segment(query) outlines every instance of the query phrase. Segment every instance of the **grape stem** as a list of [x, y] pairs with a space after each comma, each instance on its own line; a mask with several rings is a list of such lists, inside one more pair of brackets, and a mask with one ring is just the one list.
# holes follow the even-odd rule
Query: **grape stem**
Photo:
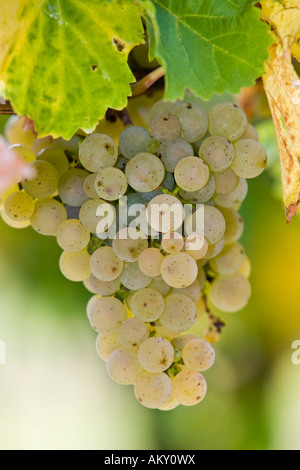
[[132, 96], [137, 96], [143, 93], [149, 88], [158, 80], [162, 77], [163, 77], [165, 73], [165, 69], [161, 66], [147, 74], [144, 78], [131, 85]]

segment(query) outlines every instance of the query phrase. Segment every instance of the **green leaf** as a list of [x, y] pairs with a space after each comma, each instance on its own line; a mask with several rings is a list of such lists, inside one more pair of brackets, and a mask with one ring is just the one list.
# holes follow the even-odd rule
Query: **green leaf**
[[264, 61], [268, 59], [267, 47], [271, 44], [272, 39], [267, 26], [259, 20], [260, 10], [253, 7], [253, 1], [245, 0], [152, 0], [155, 7], [155, 12], [144, 4], [146, 10], [145, 17], [149, 33], [150, 51], [165, 68], [166, 72], [166, 86], [165, 99], [173, 100], [182, 99], [187, 88], [204, 99], [209, 99], [213, 92], [221, 93], [225, 91], [233, 93], [238, 93], [241, 87], [254, 85], [254, 80], [264, 72]]
[[25, 114], [34, 120], [36, 128], [41, 136], [50, 134], [68, 139], [80, 128], [89, 133], [97, 125], [99, 118], [103, 117], [107, 108], [123, 109], [127, 103], [127, 97], [131, 94], [130, 85], [135, 79], [127, 64], [128, 54], [134, 46], [143, 42], [143, 28], [140, 16], [140, 8], [133, 0], [34, 0], [2, 0], [0, 8], [0, 79], [5, 80], [7, 97], [18, 114]]

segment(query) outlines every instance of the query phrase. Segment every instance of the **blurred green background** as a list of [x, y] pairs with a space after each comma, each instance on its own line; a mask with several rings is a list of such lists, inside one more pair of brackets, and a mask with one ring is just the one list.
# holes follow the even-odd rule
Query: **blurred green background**
[[274, 161], [276, 150], [274, 131], [268, 120], [259, 125], [261, 136], [268, 149], [271, 170], [249, 184], [249, 194], [241, 210], [246, 226], [242, 241], [253, 264], [251, 279], [253, 294], [248, 308], [237, 314], [223, 316], [227, 324], [221, 342], [216, 347], [217, 357], [215, 366], [205, 374], [209, 389], [206, 399], [196, 407], [187, 408], [181, 407], [169, 412], [147, 410], [138, 404], [130, 386], [126, 387], [116, 384], [107, 376], [105, 364], [97, 355], [95, 349], [96, 334], [91, 329], [85, 313], [86, 303], [90, 295], [81, 284], [70, 283], [61, 274], [58, 267], [60, 251], [54, 238], [40, 236], [31, 229], [17, 230], [8, 227], [0, 220], [0, 340], [5, 341], [7, 349], [7, 366], [0, 366], [0, 449], [158, 449], [300, 449], [300, 367], [292, 364], [292, 342], [300, 339], [300, 219], [295, 217], [290, 226], [286, 225], [282, 201], [277, 197], [278, 189], [274, 190]]

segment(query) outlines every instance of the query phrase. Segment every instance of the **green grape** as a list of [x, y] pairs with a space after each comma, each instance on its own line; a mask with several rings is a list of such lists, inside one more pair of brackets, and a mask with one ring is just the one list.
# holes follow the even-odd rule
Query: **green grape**
[[161, 142], [173, 141], [177, 139], [180, 135], [182, 128], [180, 121], [175, 115], [171, 114], [162, 114], [157, 116], [152, 120], [151, 125], [151, 133], [153, 137], [157, 140]]
[[59, 190], [59, 195], [63, 202], [68, 205], [74, 207], [80, 207], [89, 199], [84, 190], [84, 184], [85, 178], [90, 175], [87, 171], [79, 169], [71, 169], [66, 172], [62, 176], [59, 181], [58, 192]]
[[218, 206], [226, 208], [234, 208], [243, 202], [247, 194], [248, 188], [247, 182], [244, 178], [240, 178], [239, 182], [237, 186], [231, 193], [225, 194], [215, 194], [214, 199], [215, 202]]
[[107, 203], [101, 199], [91, 199], [84, 203], [81, 208], [79, 214], [79, 219], [85, 229], [91, 233], [96, 234], [97, 232], [97, 227], [99, 223], [103, 218], [103, 216], [97, 214], [97, 210], [99, 206]]
[[144, 249], [139, 256], [138, 261], [139, 267], [144, 274], [151, 277], [159, 276], [161, 273], [161, 267], [164, 257], [161, 252], [158, 248], [150, 247], [151, 248]]
[[211, 286], [210, 295], [210, 299], [215, 306], [219, 309], [225, 312], [236, 312], [244, 308], [248, 302], [251, 294], [251, 288], [248, 280], [244, 278], [241, 274], [236, 273], [228, 276], [220, 276], [214, 280]]
[[138, 351], [138, 360], [143, 369], [149, 372], [156, 373], [162, 372], [169, 368], [173, 362], [174, 358], [174, 350], [172, 345], [169, 341], [162, 337], [152, 337], [145, 340], [140, 347]]
[[118, 337], [116, 334], [111, 335], [107, 335], [99, 334], [96, 341], [96, 349], [99, 356], [106, 362], [112, 353], [112, 352], [119, 348], [121, 346], [119, 342]]
[[39, 138], [35, 139], [32, 143], [32, 149], [35, 155], [38, 155], [43, 149], [54, 146], [53, 145], [53, 140], [52, 136], [45, 136], [47, 137]]
[[163, 312], [165, 307], [165, 302], [163, 297], [161, 293], [151, 288], [143, 288], [135, 292], [130, 302], [130, 307], [133, 314], [140, 320], [146, 322], [151, 322], [159, 319]]
[[192, 406], [197, 404], [203, 400], [206, 394], [207, 390], [207, 384], [203, 376], [199, 372], [191, 370], [183, 370], [175, 376], [173, 382], [174, 396], [181, 405], [188, 406]]
[[46, 198], [35, 202], [35, 206], [34, 211], [30, 219], [30, 223], [33, 229], [39, 233], [43, 235], [52, 236], [56, 236], [59, 227], [67, 218], [67, 213], [65, 208], [62, 204], [55, 200], [50, 198]]
[[199, 338], [195, 338], [190, 340], [184, 347], [182, 351], [182, 357], [185, 365], [190, 369], [200, 372], [205, 371], [212, 367], [215, 361], [215, 353], [214, 349], [208, 342], [204, 340]]
[[183, 205], [177, 197], [170, 195], [163, 194], [153, 198], [147, 207], [146, 214], [147, 219], [149, 224], [151, 228], [158, 232], [165, 233], [169, 232], [174, 231], [180, 228], [183, 222], [184, 218], [184, 212]]
[[216, 172], [223, 171], [230, 167], [234, 159], [235, 155], [235, 150], [233, 144], [224, 137], [220, 136], [211, 136], [204, 141], [201, 145], [199, 151], [199, 155], [208, 165], [212, 171]]
[[159, 150], [161, 144], [160, 143], [160, 142], [155, 139], [151, 137], [150, 137], [147, 143], [146, 148], [146, 152], [153, 154], [157, 154]]
[[239, 139], [245, 133], [247, 124], [247, 118], [243, 110], [234, 104], [230, 103], [219, 103], [212, 108], [209, 113], [208, 117], [209, 119], [209, 123], [208, 127], [209, 131], [212, 136], [222, 136], [231, 141], [235, 141]]
[[184, 240], [182, 236], [182, 235], [177, 232], [168, 232], [164, 234], [164, 235], [161, 242], [161, 246], [163, 250], [170, 254], [176, 254], [180, 252], [183, 249], [184, 245]]
[[0, 211], [0, 215], [2, 219], [6, 224], [7, 225], [13, 228], [20, 229], [26, 228], [30, 226], [30, 221], [28, 220], [21, 222], [10, 219], [4, 211]]
[[232, 274], [238, 271], [241, 267], [244, 261], [245, 257], [245, 252], [243, 248], [238, 242], [231, 245], [227, 245], [218, 256], [210, 260], [210, 265], [214, 271], [215, 271], [219, 274], [223, 275], [227, 275]]
[[36, 157], [32, 150], [30, 148], [20, 144], [14, 144], [9, 147], [9, 150], [13, 151], [24, 163], [30, 163], [36, 160]]
[[225, 236], [223, 236], [217, 243], [209, 245], [205, 256], [205, 260], [207, 260], [215, 257], [223, 250], [225, 243]]
[[138, 361], [137, 354], [133, 352], [118, 348], [112, 352], [108, 359], [107, 364], [107, 370], [111, 378], [118, 383], [123, 385], [127, 385], [134, 384], [138, 376], [142, 371]]
[[13, 115], [7, 121], [5, 125], [4, 131], [7, 141], [11, 144], [19, 144], [23, 145], [30, 148], [35, 138], [34, 130], [27, 125], [26, 118]]
[[69, 167], [69, 163], [68, 159], [62, 149], [53, 146], [44, 149], [39, 152], [37, 156], [37, 160], [41, 160], [46, 161], [52, 164], [56, 169], [58, 173], [59, 177], [60, 177], [67, 171]]
[[0, 193], [0, 211], [3, 211], [5, 201], [10, 194], [14, 193], [19, 191], [19, 187], [18, 184], [14, 184], [8, 188]]
[[27, 220], [32, 216], [34, 209], [34, 199], [30, 196], [24, 191], [19, 191], [11, 194], [7, 197], [4, 203], [4, 210], [7, 216], [11, 219], [18, 222], [23, 222]]
[[127, 227], [120, 230], [115, 236], [112, 243], [112, 247], [117, 257], [126, 262], [134, 262], [138, 260], [140, 255], [148, 248], [148, 241], [145, 235], [141, 232], [132, 227]]
[[169, 142], [165, 142], [161, 144], [158, 150], [158, 155], [161, 159], [165, 167], [168, 172], [174, 172], [177, 164], [184, 158], [189, 156], [193, 156], [194, 154], [193, 148], [190, 143], [185, 140], [179, 137], [177, 140]]
[[192, 284], [185, 288], [177, 289], [179, 288], [173, 288], [172, 291], [172, 295], [174, 294], [178, 294], [185, 295], [191, 298], [194, 302], [198, 302], [200, 298], [201, 294], [201, 287], [200, 283], [198, 279], [196, 279]]
[[132, 262], [130, 263], [125, 263], [123, 271], [120, 277], [121, 282], [123, 286], [130, 290], [137, 290], [142, 289], [148, 286], [151, 282], [151, 278], [143, 273], [140, 269], [137, 262]]
[[159, 292], [164, 296], [167, 295], [171, 288], [168, 284], [166, 284], [162, 277], [163, 276], [156, 276], [151, 279], [151, 282], [148, 287], [158, 291]]
[[85, 193], [90, 199], [94, 199], [98, 198], [98, 194], [95, 187], [96, 183], [96, 179], [97, 175], [98, 174], [94, 173], [86, 177], [84, 181], [84, 189]]
[[209, 177], [209, 170], [207, 165], [204, 160], [200, 158], [191, 156], [183, 158], [176, 166], [174, 175], [177, 185], [182, 189], [186, 191], [197, 191], [203, 188], [207, 184]]
[[125, 173], [128, 179], [129, 184], [134, 190], [147, 193], [153, 191], [161, 184], [164, 179], [165, 174], [165, 170], [163, 165], [159, 158], [152, 154], [146, 153], [139, 153], [129, 160], [126, 166]]
[[208, 128], [208, 117], [205, 111], [199, 104], [195, 103], [180, 103], [175, 109], [174, 113], [181, 122], [182, 128], [181, 137], [192, 143], [198, 141], [204, 137], [207, 132]]
[[186, 238], [184, 248], [184, 252], [185, 252], [190, 255], [193, 259], [197, 261], [198, 260], [205, 257], [208, 249], [208, 244], [206, 240], [202, 235], [198, 235], [197, 233], [193, 233]]
[[258, 141], [258, 134], [254, 126], [253, 126], [249, 123], [247, 123], [246, 130], [242, 137], [239, 139], [249, 139], [253, 140]]
[[149, 114], [150, 121], [151, 121], [158, 116], [164, 114], [172, 114], [175, 109], [178, 105], [178, 102], [165, 101], [161, 99], [156, 102], [155, 102], [150, 111], [150, 116]]
[[170, 400], [172, 396], [173, 391], [172, 382], [168, 375], [164, 373], [157, 373], [143, 372], [137, 379], [135, 384], [134, 391], [136, 397], [139, 402], [144, 406], [151, 409], [160, 408], [166, 405]]
[[72, 252], [81, 251], [86, 248], [89, 243], [90, 239], [90, 232], [85, 229], [79, 220], [75, 219], [66, 220], [59, 225], [56, 235], [58, 244], [63, 250]]
[[68, 252], [64, 251], [61, 256], [59, 262], [60, 269], [62, 273], [65, 277], [71, 281], [76, 282], [83, 281], [87, 279], [91, 274], [90, 265], [90, 256], [87, 250], [76, 252]]
[[165, 309], [160, 319], [161, 324], [167, 328], [173, 331], [179, 332], [183, 332], [189, 329], [194, 325], [196, 318], [196, 307], [195, 303], [191, 298], [186, 295], [182, 294], [176, 294], [171, 293], [166, 299]]
[[121, 345], [126, 349], [130, 350], [137, 351], [143, 342], [149, 337], [150, 333], [148, 326], [144, 322], [137, 318], [129, 318], [124, 321], [120, 328], [118, 332], [118, 338]]
[[258, 142], [254, 140], [248, 139], [243, 139], [236, 142], [235, 147], [236, 151], [236, 155], [234, 160], [232, 164], [232, 168], [236, 174], [240, 177], [245, 178], [253, 178], [258, 176], [263, 171], [267, 164], [267, 157], [266, 152], [263, 146]]
[[124, 305], [121, 301], [114, 297], [104, 297], [94, 296], [90, 301], [88, 305], [87, 310], [88, 317], [92, 327], [99, 333], [106, 335], [110, 335], [117, 334], [119, 329], [122, 324], [126, 319], [126, 310]]
[[237, 212], [232, 209], [221, 208], [221, 212], [222, 212], [225, 219], [226, 224], [225, 239], [225, 245], [231, 244], [235, 242], [240, 238], [243, 233], [244, 227], [244, 223], [241, 215]]
[[191, 191], [193, 192], [186, 191], [182, 189], [179, 191], [179, 195], [186, 201], [196, 204], [203, 204], [207, 202], [211, 199], [215, 192], [215, 177], [211, 175], [210, 176], [206, 185], [201, 189], [197, 191]]
[[80, 139], [78, 135], [76, 135], [71, 138], [72, 139], [66, 140], [65, 140], [61, 137], [57, 139], [54, 140], [54, 145], [64, 151], [66, 151], [66, 150], [74, 153], [78, 153], [79, 139]]
[[112, 248], [108, 246], [104, 246], [99, 248], [92, 254], [90, 263], [92, 274], [93, 272], [94, 276], [103, 281], [112, 281], [118, 278], [122, 272], [123, 268], [123, 262], [115, 254]]
[[239, 180], [238, 176], [235, 173], [231, 168], [227, 168], [227, 169], [223, 171], [217, 172], [214, 175], [216, 186], [216, 193], [221, 194], [228, 194], [232, 192], [237, 187]]
[[212, 206], [206, 205], [204, 207], [204, 235], [210, 245], [215, 244], [223, 237], [225, 232], [226, 226], [225, 220], [223, 214], [216, 208]]
[[91, 273], [90, 280], [90, 284], [92, 289], [94, 293], [103, 296], [109, 296], [114, 294], [120, 289], [121, 283], [119, 278], [115, 279], [111, 281], [103, 281], [99, 279], [92, 274]]
[[119, 144], [120, 150], [122, 154], [125, 158], [129, 159], [140, 153], [147, 152], [147, 144], [150, 140], [150, 136], [149, 132], [145, 128], [138, 126], [130, 126], [123, 131], [120, 135], [119, 140]]
[[23, 188], [28, 194], [34, 198], [43, 199], [49, 197], [53, 195], [57, 189], [58, 183], [58, 175], [57, 171], [53, 165], [48, 162], [40, 160], [38, 160], [29, 164], [28, 167], [33, 171], [33, 175], [30, 179], [26, 177], [22, 179], [22, 184]]
[[110, 137], [104, 134], [95, 133], [86, 137], [81, 144], [79, 148], [79, 159], [84, 168], [91, 172], [96, 173], [105, 168], [109, 167], [113, 167], [117, 160], [118, 156], [118, 150], [114, 140]]
[[176, 254], [171, 254], [164, 259], [161, 270], [161, 274], [165, 282], [172, 287], [179, 288], [183, 288], [188, 286], [194, 282], [197, 276], [198, 271], [196, 262], [191, 256], [186, 253], [180, 253]]
[[125, 194], [128, 185], [126, 176], [124, 174], [121, 170], [117, 168], [112, 167], [110, 168], [105, 168], [99, 172], [95, 180], [95, 187], [99, 197], [105, 200], [109, 201], [113, 201], [118, 199]]

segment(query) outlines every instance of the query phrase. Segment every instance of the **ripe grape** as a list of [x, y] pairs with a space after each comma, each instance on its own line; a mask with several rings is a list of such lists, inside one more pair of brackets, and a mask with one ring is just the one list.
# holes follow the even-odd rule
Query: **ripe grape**
[[215, 360], [215, 352], [212, 346], [208, 342], [200, 338], [192, 339], [184, 345], [182, 352], [182, 357], [185, 365], [190, 369], [200, 372], [207, 370], [214, 364]]
[[99, 172], [95, 180], [95, 187], [99, 197], [105, 200], [109, 201], [113, 201], [118, 199], [125, 194], [128, 185], [126, 176], [124, 174], [120, 169], [112, 167], [107, 167]]
[[90, 280], [90, 286], [94, 293], [103, 296], [107, 296], [115, 294], [120, 288], [121, 284], [120, 279], [118, 278], [111, 281], [102, 281], [92, 274], [91, 273]]
[[142, 371], [142, 368], [140, 367], [136, 353], [119, 348], [112, 352], [108, 359], [107, 364], [107, 369], [110, 376], [113, 380], [120, 384], [127, 385], [135, 383], [138, 376]]
[[95, 277], [103, 281], [112, 281], [118, 278], [122, 272], [123, 268], [123, 262], [115, 254], [112, 248], [108, 246], [104, 246], [96, 250], [92, 255], [90, 262], [91, 270]]
[[182, 127], [180, 120], [173, 114], [162, 114], [155, 117], [151, 123], [151, 133], [153, 137], [157, 140], [161, 142], [168, 141], [173, 141], [177, 139], [180, 135]]
[[199, 103], [180, 103], [175, 107], [174, 113], [180, 121], [182, 126], [181, 137], [192, 143], [198, 141], [204, 137], [207, 132], [208, 128], [208, 117], [206, 113]]
[[248, 139], [243, 139], [236, 142], [235, 147], [236, 153], [235, 158], [232, 164], [232, 168], [236, 174], [240, 177], [245, 178], [253, 178], [261, 174], [266, 166], [267, 162], [267, 157], [266, 152], [263, 146], [258, 142], [254, 140]]
[[179, 195], [186, 201], [196, 204], [203, 204], [207, 202], [211, 199], [215, 192], [216, 187], [215, 178], [215, 177], [211, 175], [206, 185], [201, 189], [197, 191], [186, 191], [182, 189], [179, 191]]
[[169, 368], [173, 362], [174, 358], [174, 350], [172, 345], [169, 341], [162, 337], [152, 337], [145, 340], [141, 345], [138, 351], [138, 360], [143, 369], [149, 372], [156, 373], [162, 372]]
[[204, 141], [200, 147], [199, 151], [199, 155], [208, 165], [212, 171], [216, 172], [223, 171], [230, 167], [234, 159], [235, 155], [235, 149], [231, 142], [224, 137], [220, 136], [211, 136]]
[[227, 194], [233, 191], [237, 187], [239, 180], [238, 176], [235, 173], [232, 169], [233, 168], [227, 168], [226, 170], [214, 173], [214, 177], [216, 186], [216, 193], [223, 194]]
[[141, 232], [131, 227], [127, 227], [129, 228], [124, 228], [119, 231], [114, 238], [112, 243], [112, 247], [117, 257], [126, 262], [133, 262], [138, 260], [140, 255], [148, 248], [148, 241], [145, 235]]
[[11, 194], [7, 197], [4, 203], [4, 210], [7, 216], [11, 219], [18, 222], [23, 222], [27, 220], [32, 216], [34, 209], [34, 199], [30, 196], [24, 191], [19, 191]]
[[167, 232], [163, 237], [161, 243], [162, 248], [168, 253], [172, 254], [176, 254], [180, 252], [183, 249], [184, 245], [184, 240], [182, 236], [177, 232]]
[[161, 293], [157, 291], [152, 288], [143, 288], [135, 292], [130, 302], [130, 307], [133, 314], [139, 319], [145, 322], [152, 322], [160, 318], [164, 310], [165, 306], [165, 302], [163, 297]]
[[149, 329], [146, 323], [137, 318], [129, 318], [124, 321], [120, 328], [118, 332], [118, 336], [120, 344], [125, 348], [131, 350], [137, 351], [141, 344], [149, 337], [150, 333]]
[[181, 138], [177, 138], [179, 139], [169, 142], [165, 142], [161, 144], [158, 150], [158, 154], [160, 157], [165, 167], [168, 172], [174, 172], [176, 166], [183, 158], [194, 155], [193, 148], [190, 143], [185, 140]]
[[41, 160], [46, 161], [53, 165], [56, 169], [58, 173], [59, 177], [61, 177], [64, 173], [68, 171], [69, 166], [69, 162], [68, 159], [62, 149], [52, 146], [43, 149], [39, 152], [37, 156], [37, 160]]
[[119, 342], [118, 337], [116, 334], [110, 335], [106, 335], [100, 334], [97, 336], [96, 343], [96, 349], [100, 357], [106, 362], [114, 350], [118, 349], [121, 346]]
[[129, 160], [126, 166], [125, 173], [128, 179], [128, 182], [131, 187], [137, 191], [146, 193], [155, 190], [162, 182], [164, 178], [165, 174], [165, 170], [163, 165], [159, 158], [152, 154], [144, 152], [145, 153], [139, 153]]
[[130, 290], [137, 290], [142, 289], [148, 286], [151, 282], [151, 278], [143, 273], [140, 269], [137, 262], [132, 262], [130, 263], [124, 263], [124, 268], [121, 274], [120, 279], [123, 286]]
[[161, 270], [161, 274], [165, 282], [172, 287], [181, 288], [186, 287], [193, 283], [197, 276], [198, 271], [196, 262], [191, 256], [186, 253], [180, 253], [176, 254], [172, 254], [166, 257], [162, 263]]
[[173, 386], [175, 399], [177, 399], [180, 404], [186, 406], [192, 406], [198, 403], [203, 400], [206, 394], [207, 390], [207, 384], [203, 376], [199, 372], [191, 370], [183, 370], [176, 375], [173, 381]]
[[61, 256], [59, 262], [60, 269], [63, 275], [68, 279], [74, 282], [84, 281], [89, 277], [91, 273], [90, 266], [90, 256], [87, 250], [76, 252], [70, 252], [64, 251]]
[[158, 248], [150, 247], [151, 248], [144, 249], [141, 253], [138, 259], [138, 263], [141, 270], [145, 275], [152, 277], [159, 276], [161, 273], [161, 267], [164, 257]]
[[123, 131], [120, 135], [119, 140], [119, 144], [120, 150], [122, 154], [125, 158], [129, 159], [133, 157], [137, 154], [147, 151], [147, 145], [150, 139], [150, 135], [148, 131], [144, 128], [139, 126], [130, 126]]
[[105, 168], [114, 166], [117, 160], [118, 154], [118, 150], [116, 145], [112, 138], [104, 134], [94, 133], [85, 138], [81, 144], [79, 148], [79, 158], [84, 168], [91, 172], [96, 173]]
[[233, 274], [239, 270], [243, 264], [245, 257], [245, 252], [243, 248], [240, 243], [236, 242], [231, 245], [227, 245], [221, 252], [218, 256], [210, 260], [210, 265], [214, 271], [216, 271], [218, 274], [225, 275]]
[[170, 195], [163, 194], [153, 198], [147, 207], [146, 216], [148, 221], [151, 228], [158, 232], [165, 233], [179, 229], [183, 222], [184, 218], [184, 214], [183, 205], [177, 197]]
[[90, 232], [84, 228], [80, 221], [76, 219], [70, 219], [66, 220], [59, 225], [56, 235], [58, 244], [63, 250], [73, 252], [82, 250], [87, 247], [90, 240]]
[[104, 335], [108, 335], [117, 334], [120, 327], [126, 318], [126, 310], [123, 303], [116, 298], [112, 297], [104, 297], [94, 296], [88, 305], [87, 313], [92, 327], [98, 332]]
[[160, 317], [160, 321], [162, 325], [173, 331], [183, 332], [187, 330], [192, 327], [195, 322], [196, 318], [196, 307], [195, 303], [191, 298], [186, 295], [182, 294], [171, 293], [166, 299], [164, 314]]
[[170, 400], [172, 396], [173, 390], [172, 382], [168, 375], [164, 373], [156, 373], [144, 372], [140, 374], [136, 381], [134, 389], [135, 396], [142, 405], [149, 408], [160, 408], [166, 405]]
[[219, 103], [212, 108], [209, 113], [208, 117], [209, 119], [209, 123], [208, 127], [209, 131], [212, 136], [222, 136], [231, 141], [235, 141], [239, 139], [245, 133], [247, 125], [247, 118], [243, 110], [234, 104], [230, 103]]
[[174, 175], [177, 185], [182, 189], [186, 191], [197, 191], [203, 188], [207, 184], [209, 177], [209, 170], [207, 165], [204, 160], [200, 158], [191, 156], [183, 158], [176, 166]]
[[64, 222], [67, 218], [67, 213], [65, 207], [59, 202], [54, 199], [48, 198], [46, 199], [38, 200], [35, 202], [34, 211], [30, 219], [30, 223], [33, 229], [39, 233], [43, 235], [56, 236], [60, 224]]
[[89, 174], [87, 171], [79, 169], [70, 169], [61, 176], [58, 187], [59, 195], [63, 202], [68, 205], [74, 207], [80, 207], [89, 199], [84, 190], [84, 180]]
[[50, 163], [46, 161], [41, 160], [37, 160], [27, 165], [32, 171], [34, 175], [30, 178], [26, 177], [22, 179], [22, 184], [23, 188], [28, 194], [34, 198], [44, 199], [53, 195], [57, 189], [58, 183], [58, 173], [55, 167]]
[[210, 298], [214, 305], [219, 309], [225, 312], [235, 312], [240, 310], [244, 308], [248, 302], [251, 294], [251, 288], [248, 280], [238, 273], [227, 276], [220, 276], [214, 280], [211, 286], [210, 294]]

